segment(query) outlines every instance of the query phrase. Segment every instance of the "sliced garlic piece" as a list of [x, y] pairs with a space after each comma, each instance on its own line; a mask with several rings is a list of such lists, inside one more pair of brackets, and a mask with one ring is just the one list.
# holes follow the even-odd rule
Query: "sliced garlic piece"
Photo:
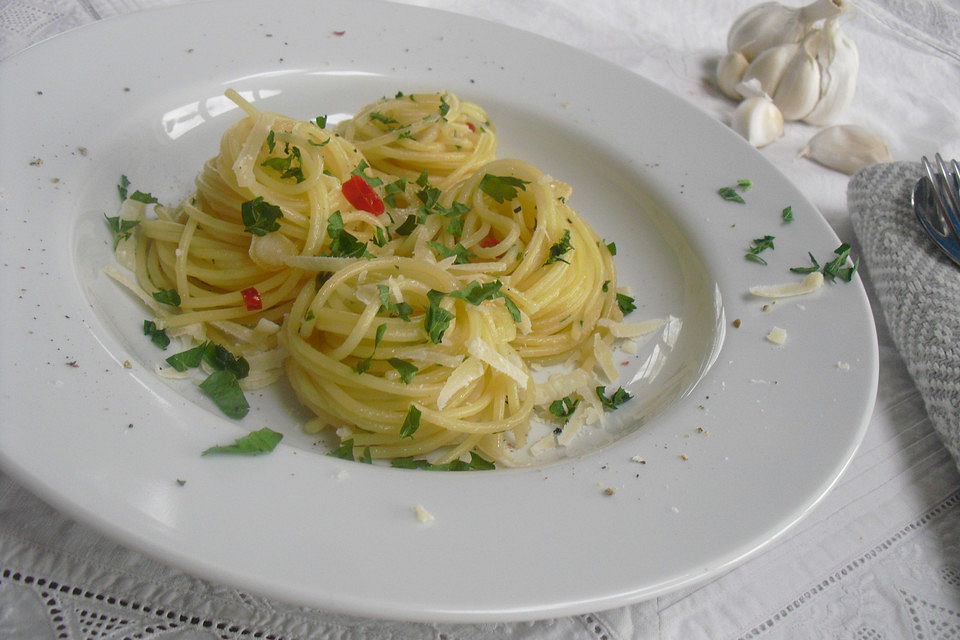
[[760, 84], [758, 80], [754, 79], [748, 82], [744, 82], [737, 85], [738, 90], [743, 94], [749, 96], [743, 100], [734, 112], [731, 119], [731, 127], [752, 145], [759, 148], [764, 146], [783, 136], [784, 132], [784, 120], [780, 111], [769, 96], [760, 89]]
[[720, 59], [717, 69], [717, 76], [718, 86], [724, 94], [733, 99], [740, 99], [743, 97], [735, 88], [736, 84], [740, 82], [746, 70], [750, 64], [742, 53], [738, 51], [734, 51], [727, 54]]
[[286, 260], [298, 252], [294, 243], [281, 233], [275, 232], [260, 236], [252, 236], [248, 252], [252, 262], [262, 269], [270, 271], [278, 271], [286, 266]]
[[799, 156], [805, 156], [825, 166], [847, 174], [852, 174], [864, 167], [873, 164], [892, 161], [892, 157], [885, 140], [864, 128], [856, 125], [836, 125], [822, 130], [814, 136], [800, 152]]
[[808, 294], [822, 287], [824, 280], [823, 274], [818, 271], [807, 275], [802, 281], [776, 285], [759, 285], [750, 288], [750, 293], [758, 297], [771, 298], [782, 298]]
[[767, 335], [766, 339], [772, 343], [778, 345], [782, 345], [786, 342], [787, 336], [787, 331], [775, 325]]
[[822, 125], [832, 124], [853, 100], [859, 66], [859, 54], [856, 45], [844, 34], [840, 31], [839, 23], [835, 18], [827, 21], [818, 36], [811, 40], [815, 57], [820, 67], [820, 81], [819, 98], [816, 105], [803, 119], [811, 124]]

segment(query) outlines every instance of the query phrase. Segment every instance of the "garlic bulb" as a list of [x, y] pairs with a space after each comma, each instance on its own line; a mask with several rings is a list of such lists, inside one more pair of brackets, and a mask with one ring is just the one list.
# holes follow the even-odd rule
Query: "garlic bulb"
[[816, 134], [801, 151], [799, 155], [808, 157], [827, 167], [844, 173], [851, 174], [868, 165], [892, 161], [892, 157], [886, 143], [882, 138], [860, 126], [852, 125], [837, 125], [824, 129]]
[[787, 7], [777, 2], [765, 2], [748, 9], [736, 19], [728, 33], [727, 46], [730, 52], [739, 51], [750, 61], [770, 47], [782, 44], [800, 41], [814, 24], [820, 20], [837, 16], [849, 10], [849, 4], [844, 0], [816, 0], [806, 6], [798, 8]]
[[769, 96], [761, 90], [759, 81], [755, 79], [749, 82], [740, 83], [736, 88], [740, 94], [747, 96], [733, 113], [731, 120], [731, 127], [755, 147], [762, 147], [783, 136], [784, 132], [784, 120], [780, 111]]

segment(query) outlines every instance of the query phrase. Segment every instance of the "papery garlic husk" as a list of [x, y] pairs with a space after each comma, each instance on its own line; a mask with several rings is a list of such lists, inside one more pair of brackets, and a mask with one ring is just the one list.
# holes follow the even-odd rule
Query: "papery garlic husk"
[[800, 152], [799, 156], [806, 156], [827, 167], [851, 175], [863, 167], [873, 164], [892, 161], [892, 157], [885, 141], [879, 136], [858, 125], [836, 125], [822, 130], [814, 136]]
[[741, 81], [746, 70], [750, 64], [742, 53], [735, 51], [727, 54], [720, 59], [717, 69], [717, 79], [719, 88], [729, 97], [738, 100], [743, 97], [735, 88], [736, 84]]
[[800, 41], [816, 22], [842, 14], [849, 10], [850, 6], [846, 0], [816, 0], [806, 6], [797, 8], [785, 6], [777, 2], [765, 2], [748, 9], [735, 20], [728, 33], [727, 46], [729, 52], [739, 51], [750, 61], [767, 49], [782, 44]]
[[785, 67], [777, 87], [772, 96], [775, 103], [781, 111], [785, 120], [800, 120], [812, 111], [820, 97], [820, 67], [811, 50], [819, 35], [819, 28], [806, 37]]
[[810, 45], [820, 68], [820, 96], [816, 105], [803, 119], [811, 124], [820, 125], [832, 124], [850, 103], [854, 96], [859, 64], [859, 56], [857, 47], [840, 29], [837, 19], [831, 19], [826, 22], [822, 30], [811, 41]]
[[759, 81], [755, 80], [738, 84], [736, 88], [741, 94], [746, 96], [734, 112], [731, 119], [731, 127], [752, 145], [757, 148], [765, 146], [783, 136], [784, 132], [784, 120], [780, 111], [769, 96], [761, 90]]

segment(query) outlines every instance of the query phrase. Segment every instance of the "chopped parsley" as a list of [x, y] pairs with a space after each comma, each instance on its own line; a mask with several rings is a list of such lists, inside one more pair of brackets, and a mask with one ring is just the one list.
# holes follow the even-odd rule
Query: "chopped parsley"
[[329, 250], [331, 256], [338, 257], [350, 257], [354, 258], [369, 257], [373, 257], [367, 250], [367, 244], [359, 241], [357, 238], [345, 230], [341, 213], [336, 211], [328, 218], [327, 227], [327, 235], [331, 238], [331, 242]]
[[173, 355], [167, 358], [166, 362], [178, 372], [184, 372], [191, 368], [199, 367], [203, 359], [204, 352], [209, 343], [205, 342], [197, 346], [182, 352]]
[[794, 217], [792, 206], [786, 206], [782, 211], [781, 215], [784, 222], [789, 222], [793, 221]]
[[395, 232], [399, 235], [408, 236], [419, 224], [417, 215], [409, 214], [401, 225], [396, 228]]
[[502, 203], [508, 200], [512, 200], [517, 197], [520, 190], [525, 190], [525, 185], [531, 182], [511, 176], [498, 176], [490, 174], [485, 174], [481, 180], [479, 187], [482, 191], [494, 199], [497, 203]]
[[179, 294], [176, 289], [163, 289], [152, 293], [152, 297], [157, 301], [163, 304], [174, 306], [179, 306], [182, 302]]
[[387, 361], [394, 369], [398, 371], [404, 383], [408, 385], [419, 370], [416, 366], [409, 362], [396, 358], [389, 358]]
[[635, 300], [630, 296], [620, 293], [616, 293], [616, 300], [619, 308], [624, 315], [627, 315], [636, 309]]
[[169, 346], [170, 340], [165, 330], [159, 329], [154, 321], [148, 320], [144, 320], [143, 327], [143, 333], [148, 336], [155, 345], [164, 350]]
[[130, 199], [147, 204], [153, 204], [159, 201], [149, 193], [146, 193], [136, 190], [132, 194], [128, 194], [128, 190], [131, 183], [128, 177], [122, 174], [117, 189], [121, 202]]
[[738, 187], [743, 191], [746, 191], [753, 187], [753, 182], [748, 179], [739, 179], [737, 182]]
[[384, 186], [384, 194], [383, 201], [390, 206], [396, 208], [398, 205], [396, 199], [398, 195], [405, 193], [407, 184], [407, 180], [405, 178], [401, 178]]
[[440, 302], [444, 296], [444, 293], [434, 290], [430, 290], [427, 295], [429, 301], [424, 318], [424, 326], [427, 334], [432, 343], [439, 344], [442, 340], [443, 336], [455, 315], [440, 306]]
[[321, 116], [317, 116], [314, 120], [318, 127], [325, 130], [327, 123], [327, 115], [323, 115]]
[[773, 250], [774, 246], [773, 241], [776, 237], [768, 235], [763, 236], [765, 237], [753, 239], [752, 243], [745, 255], [745, 259], [765, 265], [768, 263], [758, 254], [768, 249]]
[[617, 252], [617, 250], [615, 242], [610, 242], [605, 245], [609, 252], [612, 256], [616, 256]]
[[365, 160], [361, 160], [355, 169], [351, 173], [351, 175], [357, 175], [364, 179], [368, 183], [370, 187], [376, 187], [380, 186], [384, 183], [380, 178], [368, 176], [365, 173], [369, 166]]
[[409, 457], [405, 457], [395, 458], [391, 460], [391, 466], [395, 468], [410, 469], [417, 469], [435, 471], [474, 471], [491, 470], [495, 469], [495, 464], [485, 459], [471, 450], [469, 463], [459, 459], [451, 461], [450, 463], [440, 464], [431, 463], [426, 460]]
[[388, 285], [378, 284], [377, 286], [381, 304], [380, 310], [389, 314], [393, 314], [407, 322], [411, 321], [409, 317], [413, 310], [410, 304], [404, 301], [397, 303], [393, 302]]
[[245, 227], [244, 231], [259, 236], [263, 236], [269, 233], [280, 229], [279, 219], [284, 216], [280, 207], [266, 202], [261, 195], [252, 200], [241, 203], [241, 217]]
[[605, 395], [605, 386], [598, 386], [595, 389], [596, 396], [600, 399], [605, 411], [611, 411], [616, 409], [622, 404], [626, 402], [633, 397], [620, 386], [610, 397]]
[[465, 264], [471, 262], [471, 258], [475, 258], [477, 256], [469, 251], [459, 241], [452, 249], [447, 247], [436, 241], [428, 241], [427, 244], [434, 249], [441, 258], [445, 258], [455, 256], [455, 264]]
[[384, 114], [377, 112], [371, 112], [369, 115], [370, 119], [375, 120], [384, 124], [388, 125], [392, 124], [396, 124], [399, 122], [397, 120], [384, 115]]
[[567, 421], [573, 413], [581, 401], [578, 396], [575, 400], [571, 395], [553, 402], [549, 406], [549, 413], [558, 418]]
[[511, 316], [515, 322], [520, 322], [521, 316], [519, 309], [513, 301], [505, 294], [501, 291], [502, 283], [499, 279], [490, 282], [481, 284], [479, 281], [472, 281], [466, 285], [463, 289], [453, 291], [447, 294], [448, 296], [462, 299], [467, 302], [475, 306], [479, 306], [484, 301], [503, 298], [506, 306]]
[[420, 425], [421, 412], [415, 405], [410, 405], [409, 409], [400, 430], [399, 438], [412, 438], [413, 434], [419, 429]]
[[259, 430], [251, 432], [245, 436], [239, 438], [231, 445], [211, 447], [203, 451], [201, 455], [218, 454], [249, 455], [258, 455], [271, 452], [283, 438], [282, 434], [266, 427]]
[[824, 265], [822, 270], [825, 277], [833, 280], [838, 277], [847, 282], [850, 282], [858, 267], [858, 261], [855, 261], [852, 267], [845, 267], [851, 248], [850, 244], [843, 242], [834, 252], [837, 256], [828, 263]]
[[235, 419], [243, 418], [249, 412], [249, 406], [239, 385], [237, 377], [233, 372], [224, 369], [213, 372], [198, 386], [206, 395], [211, 398], [221, 411], [228, 416]]
[[445, 101], [445, 96], [441, 95], [440, 97], [441, 103], [439, 109], [440, 117], [445, 118], [449, 112], [451, 106]]
[[360, 361], [354, 369], [358, 374], [362, 374], [369, 370], [370, 367], [377, 348], [382, 340], [386, 330], [386, 324], [384, 323], [378, 326], [376, 330], [373, 349], [370, 356]]
[[745, 203], [745, 201], [739, 193], [734, 189], [730, 187], [723, 187], [718, 190], [718, 193], [724, 200], [741, 203]]
[[808, 267], [793, 267], [789, 270], [794, 273], [804, 274], [808, 274], [820, 270], [821, 266], [816, 259], [812, 253], [813, 252], [808, 252], [812, 265]]
[[128, 196], [128, 188], [131, 183], [126, 175], [122, 174], [120, 178], [120, 182], [117, 186], [118, 193], [121, 201], [122, 202], [126, 200]]
[[119, 216], [107, 217], [105, 216], [108, 227], [113, 234], [113, 250], [115, 251], [121, 240], [125, 240], [131, 237], [133, 228], [139, 224], [141, 220], [121, 220]]
[[343, 440], [338, 448], [328, 454], [330, 456], [351, 461], [355, 461], [353, 452], [354, 444], [354, 439], [349, 439]]
[[563, 262], [569, 264], [568, 260], [563, 258], [564, 255], [573, 249], [570, 239], [570, 232], [568, 228], [564, 233], [560, 241], [552, 245], [549, 250], [549, 257], [545, 264], [549, 264], [557, 262]]
[[[283, 156], [274, 156], [267, 159], [261, 163], [261, 167], [272, 169], [280, 173], [280, 179], [290, 178], [294, 178], [297, 183], [303, 182], [305, 179], [302, 168], [302, 156], [299, 148], [295, 146], [289, 147], [289, 152]], [[271, 141], [268, 135], [268, 146]]]

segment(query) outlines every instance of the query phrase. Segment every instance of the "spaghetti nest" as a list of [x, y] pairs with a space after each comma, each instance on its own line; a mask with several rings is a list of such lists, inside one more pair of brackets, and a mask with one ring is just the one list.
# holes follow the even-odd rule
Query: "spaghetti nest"
[[[206, 163], [196, 182], [196, 192], [176, 209], [158, 208], [154, 218], [126, 205], [120, 216], [140, 221], [131, 239], [121, 241], [117, 256], [129, 256], [142, 298], [158, 289], [177, 291], [179, 305], [153, 305], [158, 326], [184, 332], [197, 341], [213, 340], [251, 361], [250, 380], [266, 383], [285, 373], [300, 401], [316, 414], [307, 430], [335, 429], [342, 451], [365, 459], [423, 457], [442, 465], [472, 454], [510, 465], [514, 449], [526, 443], [531, 426], [548, 408], [573, 430], [602, 416], [604, 397], [592, 390], [617, 376], [609, 346], [626, 328], [611, 250], [569, 206], [570, 187], [521, 160], [495, 159], [496, 134], [484, 110], [449, 93], [399, 95], [370, 104], [332, 132], [321, 119], [307, 122], [258, 110], [232, 91], [227, 93], [247, 114], [223, 135], [219, 154]], [[536, 383], [531, 368], [547, 364], [563, 364], [565, 374]]]

